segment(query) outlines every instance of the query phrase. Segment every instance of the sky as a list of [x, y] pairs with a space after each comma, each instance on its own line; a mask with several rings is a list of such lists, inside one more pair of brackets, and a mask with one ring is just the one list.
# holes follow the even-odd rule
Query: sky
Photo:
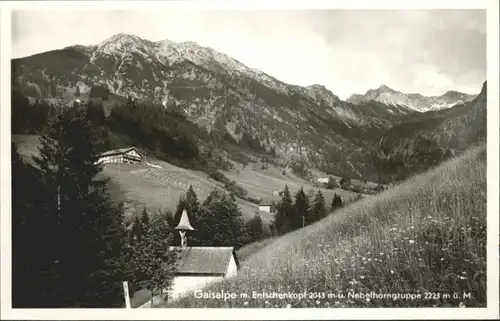
[[224, 53], [240, 61], [249, 67], [258, 69], [286, 83], [303, 86], [320, 83], [344, 100], [355, 92], [363, 94], [369, 89], [376, 88], [383, 84], [406, 93], [420, 93], [427, 96], [440, 95], [451, 89], [472, 94], [478, 94], [486, 77], [486, 10], [321, 10], [259, 11], [214, 11], [187, 9], [144, 11], [71, 11], [67, 9], [63, 12], [45, 11], [17, 11], [12, 13], [12, 54], [14, 58], [26, 56], [75, 44], [96, 45], [117, 33], [128, 33], [153, 41], [168, 39], [175, 41], [192, 41]]

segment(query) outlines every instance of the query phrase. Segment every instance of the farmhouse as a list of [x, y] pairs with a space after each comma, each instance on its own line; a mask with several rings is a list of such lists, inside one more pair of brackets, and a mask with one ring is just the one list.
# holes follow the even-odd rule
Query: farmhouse
[[[179, 251], [175, 274], [171, 288], [168, 292], [168, 301], [175, 300], [196, 290], [200, 290], [205, 286], [211, 283], [235, 276], [236, 276], [240, 267], [234, 247], [189, 247], [187, 244], [186, 232], [194, 230], [189, 221], [187, 210], [183, 210], [178, 226], [174, 229], [178, 230], [181, 237], [181, 246], [170, 247], [169, 249]], [[151, 302], [149, 301], [139, 308], [151, 307]]]
[[318, 183], [322, 184], [326, 184], [329, 183], [329, 177], [320, 177], [317, 179]]
[[275, 213], [276, 211], [276, 207], [274, 203], [272, 202], [270, 203], [263, 203], [259, 204], [259, 212]]
[[112, 150], [107, 151], [101, 154], [100, 154], [99, 158], [98, 163], [104, 163], [102, 164], [111, 163], [142, 163], [144, 156], [134, 147], [127, 147], [129, 148], [124, 148]]

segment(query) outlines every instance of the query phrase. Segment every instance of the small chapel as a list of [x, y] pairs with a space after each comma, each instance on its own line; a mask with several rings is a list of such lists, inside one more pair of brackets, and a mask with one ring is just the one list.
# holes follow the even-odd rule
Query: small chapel
[[[188, 241], [187, 232], [195, 230], [190, 223], [187, 211], [184, 209], [178, 224], [175, 228], [180, 234], [180, 245], [170, 247], [170, 250], [177, 249], [179, 253], [177, 264], [177, 269], [172, 283], [172, 287], [168, 293], [168, 301], [176, 300], [185, 295], [195, 290], [200, 289], [209, 284], [231, 277], [236, 276], [240, 267], [234, 247], [193, 247], [189, 246]], [[151, 307], [151, 301], [141, 306], [142, 307]]]

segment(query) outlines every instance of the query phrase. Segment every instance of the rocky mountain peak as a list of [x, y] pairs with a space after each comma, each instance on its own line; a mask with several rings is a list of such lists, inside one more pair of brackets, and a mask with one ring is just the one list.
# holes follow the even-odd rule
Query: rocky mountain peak
[[121, 44], [128, 43], [135, 43], [140, 41], [139, 37], [123, 33], [119, 33], [114, 35], [113, 35], [103, 40], [98, 46], [99, 47], [112, 43], [123, 43]]
[[140, 49], [145, 50], [147, 46], [151, 44], [151, 43], [137, 36], [123, 33], [118, 33], [106, 39], [100, 43], [97, 47], [97, 51], [108, 53], [108, 54], [130, 50], [135, 51]]
[[395, 94], [400, 93], [385, 85], [384, 84], [375, 89], [370, 89], [366, 92], [364, 96], [364, 100], [368, 101], [371, 100], [377, 100], [381, 95], [386, 94]]
[[383, 84], [378, 87], [377, 91], [382, 92], [397, 92], [397, 91], [384, 84]]
[[415, 93], [403, 93], [393, 89], [384, 84], [377, 88], [368, 90], [364, 95], [355, 94], [350, 96], [347, 101], [351, 103], [358, 104], [370, 101], [375, 101], [394, 106], [403, 106], [420, 112], [424, 112], [432, 110], [437, 110], [449, 108], [457, 104], [464, 103], [473, 99], [474, 96], [451, 90], [439, 97], [435, 96], [428, 97]]
[[307, 87], [310, 89], [318, 90], [327, 91], [327, 88], [323, 85], [318, 84], [314, 84]]
[[360, 94], [353, 94], [347, 98], [346, 101], [347, 102], [354, 104], [359, 104], [363, 102], [364, 100], [364, 95]]
[[463, 93], [457, 91], [451, 90], [449, 91], [447, 91], [444, 95], [443, 93], [442, 97], [445, 97], [449, 99], [464, 99], [467, 95]]
[[335, 102], [336, 102], [340, 101], [340, 98], [334, 94], [323, 85], [317, 84], [312, 84], [314, 85], [307, 86], [307, 88], [311, 94], [315, 99], [322, 99], [326, 101], [331, 104]]

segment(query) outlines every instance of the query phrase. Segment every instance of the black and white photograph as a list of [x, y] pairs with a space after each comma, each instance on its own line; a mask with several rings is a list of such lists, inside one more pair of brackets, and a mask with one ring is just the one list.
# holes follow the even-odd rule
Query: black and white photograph
[[[2, 185], [10, 190], [7, 214], [2, 204], [2, 231], [10, 230], [7, 246], [2, 238], [2, 269], [8, 264], [9, 291], [2, 288], [2, 298], [10, 296], [11, 312], [40, 309], [110, 309], [123, 312], [202, 308], [284, 309], [285, 317], [294, 317], [292, 311], [334, 311], [376, 308], [424, 308], [426, 318], [447, 307], [458, 318], [477, 307], [488, 318], [498, 317], [498, 87], [498, 78], [490, 80], [489, 47], [497, 49], [498, 43], [489, 44], [489, 10], [498, 11], [498, 1], [484, 1], [476, 8], [345, 8], [339, 7], [261, 8], [233, 9], [194, 5], [197, 1], [182, 1], [173, 6], [136, 3], [115, 1], [73, 6], [68, 2], [66, 7], [1, 5], [9, 14], [10, 39], [1, 46], [11, 46], [1, 65], [11, 70], [2, 80], [2, 126], [10, 126], [11, 136], [2, 137], [2, 153], [11, 169], [2, 173]], [[490, 162], [490, 145], [495, 144], [495, 163]], [[490, 215], [496, 215], [494, 227], [487, 223]], [[9, 247], [9, 261], [4, 261], [4, 247]], [[398, 318], [412, 318], [406, 312]]]

